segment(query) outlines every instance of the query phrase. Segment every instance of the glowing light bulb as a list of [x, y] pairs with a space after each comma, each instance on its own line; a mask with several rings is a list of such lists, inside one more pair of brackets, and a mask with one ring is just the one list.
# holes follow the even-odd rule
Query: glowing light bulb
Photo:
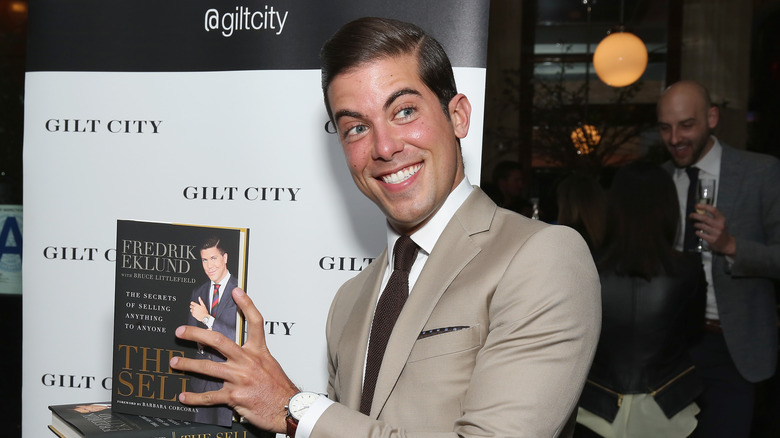
[[646, 69], [648, 61], [648, 55], [646, 47], [640, 38], [630, 32], [614, 32], [606, 37], [598, 44], [593, 56], [593, 62], [596, 73], [603, 82], [612, 87], [622, 87], [632, 84], [640, 78]]

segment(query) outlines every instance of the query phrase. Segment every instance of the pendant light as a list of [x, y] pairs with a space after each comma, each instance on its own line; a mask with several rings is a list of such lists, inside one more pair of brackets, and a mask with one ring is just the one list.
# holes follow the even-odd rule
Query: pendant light
[[606, 84], [613, 87], [625, 87], [637, 81], [645, 71], [648, 61], [648, 55], [646, 47], [642, 40], [632, 33], [625, 31], [623, 23], [623, 14], [624, 2], [621, 0], [621, 23], [617, 30], [612, 32], [599, 43], [593, 55], [593, 63], [597, 76]]

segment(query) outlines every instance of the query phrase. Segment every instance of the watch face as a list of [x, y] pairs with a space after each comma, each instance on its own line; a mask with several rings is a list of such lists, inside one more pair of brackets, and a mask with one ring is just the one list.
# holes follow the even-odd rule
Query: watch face
[[299, 392], [290, 399], [288, 408], [291, 416], [296, 420], [300, 420], [304, 414], [315, 400], [319, 398], [319, 394], [308, 392]]

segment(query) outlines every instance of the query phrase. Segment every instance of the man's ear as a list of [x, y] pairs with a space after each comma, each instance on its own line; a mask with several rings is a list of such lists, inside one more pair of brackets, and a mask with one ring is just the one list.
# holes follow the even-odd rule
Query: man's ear
[[707, 113], [707, 122], [709, 129], [713, 129], [717, 126], [719, 119], [719, 110], [717, 106], [714, 105], [710, 107]]
[[470, 123], [471, 105], [467, 97], [463, 94], [458, 94], [449, 101], [448, 109], [450, 117], [456, 137], [460, 139], [465, 138], [468, 132]]

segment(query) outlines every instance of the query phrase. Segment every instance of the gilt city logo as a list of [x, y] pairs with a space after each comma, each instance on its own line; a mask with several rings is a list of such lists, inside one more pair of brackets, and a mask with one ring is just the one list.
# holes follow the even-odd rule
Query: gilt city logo
[[107, 377], [99, 378], [95, 376], [79, 375], [52, 373], [46, 373], [41, 376], [41, 384], [46, 387], [52, 387], [78, 389], [90, 389], [102, 387], [103, 389], [110, 390], [111, 388], [111, 377]]
[[255, 201], [262, 201], [293, 202], [297, 202], [300, 188], [284, 187], [235, 187], [199, 186], [188, 186], [183, 189], [182, 194], [186, 200], [230, 201], [240, 200]]
[[53, 133], [90, 133], [107, 132], [113, 134], [159, 134], [163, 121], [159, 120], [142, 120], [120, 119], [105, 120], [85, 118], [85, 119], [53, 118], [46, 121], [44, 125], [46, 131]]
[[360, 272], [370, 264], [375, 258], [361, 257], [329, 256], [325, 256], [320, 259], [318, 265], [321, 270], [330, 271], [339, 271]]

